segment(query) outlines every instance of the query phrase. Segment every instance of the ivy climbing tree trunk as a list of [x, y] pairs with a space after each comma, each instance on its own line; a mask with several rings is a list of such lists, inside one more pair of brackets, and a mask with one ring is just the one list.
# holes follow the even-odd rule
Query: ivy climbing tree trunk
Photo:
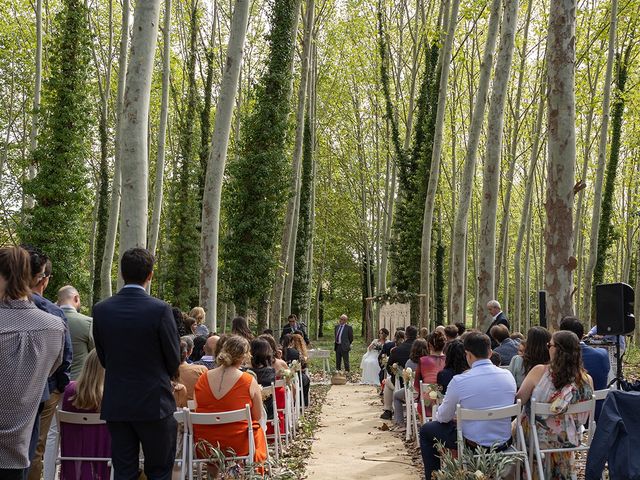
[[120, 256], [131, 247], [147, 247], [148, 171], [148, 125], [150, 94], [154, 55], [156, 47], [160, 6], [160, 0], [141, 0], [135, 5], [133, 32], [131, 43], [131, 58], [128, 64], [122, 117], [121, 150], [122, 212], [120, 226]]
[[420, 325], [425, 327], [429, 322], [429, 307], [431, 247], [432, 228], [437, 188], [440, 170], [447, 91], [454, 36], [458, 20], [458, 15], [460, 0], [452, 0], [445, 42], [440, 53], [440, 67], [439, 90], [431, 160], [429, 178], [425, 203], [422, 231], [422, 241], [420, 271], [420, 292], [423, 296], [422, 303]]
[[109, 220], [107, 228], [104, 251], [101, 266], [101, 285], [100, 298], [104, 299], [110, 297], [112, 293], [112, 283], [111, 274], [119, 221], [121, 192], [121, 154], [120, 150], [122, 134], [122, 120], [127, 66], [129, 39], [130, 9], [130, 0], [123, 0], [122, 9], [122, 20], [119, 59], [119, 64], [117, 94], [115, 107], [116, 113], [116, 124], [115, 128], [113, 176], [109, 209]]
[[[606, 160], [608, 133], [610, 114], [610, 102], [613, 68], [615, 57], [615, 50], [617, 23], [617, 12], [618, 0], [611, 0], [611, 14], [609, 32], [607, 61], [602, 104], [602, 118], [598, 149], [598, 156], [594, 189], [593, 206], [591, 218], [591, 224], [589, 250], [589, 258], [585, 272], [584, 295], [584, 312], [590, 316], [589, 320], [593, 320], [591, 305], [592, 296], [595, 291], [593, 287], [594, 273], [598, 257], [599, 230], [600, 226], [602, 202], [602, 190]], [[583, 318], [584, 322], [589, 319]]]
[[573, 314], [573, 284], [572, 275], [577, 263], [572, 251], [573, 241], [573, 208], [575, 173], [576, 143], [575, 124], [575, 30], [576, 0], [552, 0], [550, 6], [547, 54], [548, 58], [548, 155], [545, 209], [547, 216], [544, 235], [545, 245], [544, 286], [547, 293], [547, 319], [550, 329], [556, 329], [562, 316]]
[[465, 321], [465, 291], [467, 264], [465, 252], [467, 235], [468, 214], [472, 196], [473, 181], [475, 176], [477, 152], [484, 121], [484, 114], [487, 101], [491, 73], [497, 37], [498, 29], [500, 22], [501, 0], [492, 0], [482, 63], [480, 67], [480, 74], [468, 137], [464, 166], [461, 181], [458, 205], [456, 213], [452, 243], [452, 274], [451, 313], [452, 323]]
[[171, 16], [172, 0], [165, 0], [165, 6], [163, 30], [163, 59], [162, 82], [162, 92], [160, 112], [160, 120], [158, 134], [156, 173], [154, 192], [154, 201], [149, 236], [149, 250], [155, 255], [159, 236], [163, 197], [166, 133], [168, 120], [170, 77], [171, 47]]
[[202, 215], [202, 241], [200, 291], [200, 303], [207, 312], [212, 332], [217, 330], [218, 270], [221, 194], [228, 148], [235, 99], [238, 87], [249, 13], [250, 0], [236, 0], [232, 21], [225, 65], [216, 111], [215, 122], [205, 180]]
[[504, 114], [508, 83], [510, 75], [515, 41], [519, 0], [506, 0], [501, 31], [499, 50], [496, 63], [487, 127], [487, 148], [483, 171], [483, 188], [481, 198], [481, 209], [479, 239], [479, 258], [478, 279], [479, 283], [478, 298], [478, 324], [482, 332], [487, 329], [492, 319], [485, 307], [487, 302], [495, 298], [496, 219], [500, 177]]

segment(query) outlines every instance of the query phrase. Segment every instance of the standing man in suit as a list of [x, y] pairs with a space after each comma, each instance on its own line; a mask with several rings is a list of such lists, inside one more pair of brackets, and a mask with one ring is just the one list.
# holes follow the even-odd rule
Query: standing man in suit
[[282, 344], [284, 338], [287, 334], [291, 334], [299, 332], [303, 337], [306, 344], [307, 345], [311, 344], [310, 343], [308, 336], [302, 324], [298, 324], [297, 317], [295, 314], [290, 314], [288, 317], [288, 325], [284, 326], [279, 342]]
[[492, 327], [498, 325], [502, 325], [506, 326], [509, 331], [510, 325], [503, 311], [502, 312], [500, 303], [496, 300], [490, 300], [487, 304], [487, 309], [489, 313], [493, 319], [486, 332], [486, 334], [490, 337], [491, 341], [491, 348], [494, 349], [499, 346], [498, 341], [491, 336], [490, 332]]
[[116, 295], [97, 304], [93, 309], [93, 333], [97, 354], [106, 371], [101, 418], [106, 421], [111, 435], [113, 464], [116, 480], [133, 480], [138, 478], [139, 446], [142, 445], [144, 456], [144, 473], [149, 480], [170, 480], [176, 452], [177, 424], [173, 416], [176, 406], [170, 379], [177, 373], [180, 363], [179, 339], [171, 308], [164, 302], [149, 295], [146, 290], [153, 276], [154, 257], [148, 250], [141, 248], [131, 248], [122, 255], [121, 270], [125, 285]]
[[346, 314], [342, 314], [339, 320], [339, 324], [335, 326], [334, 330], [336, 361], [336, 369], [341, 370], [342, 361], [343, 359], [346, 372], [350, 371], [350, 367], [349, 354], [353, 340], [353, 331], [352, 326], [348, 324], [348, 318]]

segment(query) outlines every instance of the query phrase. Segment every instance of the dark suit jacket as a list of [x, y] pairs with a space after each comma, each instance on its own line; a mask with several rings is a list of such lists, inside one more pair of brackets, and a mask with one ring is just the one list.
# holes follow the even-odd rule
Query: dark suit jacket
[[[594, 390], [601, 390], [607, 388], [607, 381], [610, 368], [610, 363], [608, 353], [606, 349], [598, 348], [594, 348], [581, 342], [581, 349], [584, 367], [592, 378], [594, 385]], [[602, 406], [603, 401], [598, 401], [596, 404], [596, 410], [595, 415], [596, 421], [599, 417]]]
[[95, 305], [93, 309], [93, 332], [96, 350], [101, 363], [106, 369], [104, 392], [101, 411], [101, 418], [108, 421], [149, 421], [162, 419], [173, 414], [176, 408], [170, 378], [177, 372], [180, 362], [179, 338], [171, 309], [166, 303], [149, 295], [142, 289], [127, 287], [114, 296]]
[[396, 347], [392, 349], [387, 363], [387, 370], [391, 377], [392, 382], [395, 382], [395, 376], [392, 371], [391, 368], [393, 365], [395, 363], [404, 368], [407, 361], [409, 359], [411, 350], [415, 339], [410, 340], [406, 340]]
[[341, 343], [339, 344], [335, 342], [340, 326], [339, 324], [334, 327], [334, 339], [335, 345], [334, 349], [336, 352], [340, 346], [341, 351], [350, 351], [353, 340], [353, 329], [351, 325], [345, 323], [341, 338]]
[[304, 340], [308, 346], [310, 342], [307, 334], [303, 326], [299, 324], [296, 324], [296, 328], [292, 328], [291, 326], [287, 324], [282, 330], [282, 334], [280, 338], [280, 344], [282, 344], [284, 336], [288, 334], [292, 334], [293, 333], [298, 332], [302, 333]]
[[491, 328], [499, 324], [504, 324], [509, 330], [510, 325], [503, 311], [501, 311], [496, 318], [490, 325], [486, 332], [486, 334], [490, 337], [491, 341], [491, 346], [493, 350], [500, 344], [496, 341], [491, 337], [490, 332]]

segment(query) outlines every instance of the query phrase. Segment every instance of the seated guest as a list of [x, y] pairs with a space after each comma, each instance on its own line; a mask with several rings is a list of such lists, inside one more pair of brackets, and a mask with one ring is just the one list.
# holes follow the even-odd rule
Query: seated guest
[[498, 324], [491, 328], [490, 332], [491, 336], [499, 345], [492, 350], [500, 355], [500, 366], [508, 366], [513, 356], [517, 355], [518, 349], [518, 343], [514, 340], [510, 338], [508, 328], [502, 324]]
[[203, 365], [210, 370], [216, 367], [214, 354], [216, 349], [216, 346], [220, 338], [219, 336], [214, 335], [207, 338], [203, 348], [204, 354], [198, 361], [194, 362], [194, 365]]
[[462, 373], [469, 369], [467, 362], [463, 341], [459, 339], [456, 339], [448, 344], [444, 368], [437, 374], [436, 382], [442, 389], [442, 393], [446, 395], [447, 388], [451, 380], [454, 376]]
[[210, 333], [208, 328], [205, 324], [206, 314], [205, 310], [201, 307], [194, 307], [189, 313], [189, 317], [190, 317], [196, 320], [195, 335], [201, 335], [206, 337]]
[[183, 323], [188, 336], [195, 336], [195, 332], [197, 325], [197, 323], [195, 319], [191, 317], [185, 315], [183, 318]]
[[462, 322], [456, 322], [454, 325], [457, 327], [458, 331], [458, 336], [462, 336], [465, 332], [466, 331], [466, 327], [464, 323]]
[[307, 407], [309, 403], [309, 399], [310, 379], [306, 373], [307, 365], [307, 354], [306, 345], [301, 334], [296, 333], [294, 334], [289, 334], [284, 337], [284, 341], [282, 345], [283, 349], [283, 358], [289, 366], [296, 359], [300, 364], [303, 372], [302, 377], [304, 402]]
[[[276, 372], [272, 365], [273, 354], [270, 346], [268, 342], [261, 338], [256, 338], [251, 343], [251, 370], [256, 375], [256, 379], [259, 385], [263, 387], [269, 387], [276, 381]], [[267, 418], [273, 419], [273, 406], [270, 398], [264, 401], [264, 406], [267, 413]]]
[[[607, 389], [607, 381], [610, 369], [610, 364], [607, 350], [600, 348], [594, 348], [585, 344], [582, 340], [580, 346], [582, 357], [583, 365], [588, 374], [593, 378], [593, 386], [595, 390]], [[580, 340], [584, 337], [584, 328], [582, 324], [576, 317], [570, 316], [565, 316], [561, 321], [559, 326], [561, 330], [566, 330], [575, 333]], [[596, 421], [599, 416], [603, 400], [596, 402]]]
[[187, 344], [183, 338], [180, 343], [181, 363], [179, 367], [179, 372], [178, 383], [179, 383], [185, 386], [187, 393], [187, 400], [193, 400], [194, 396], [194, 387], [202, 374], [207, 372], [208, 368], [203, 365], [188, 364], [186, 360], [190, 354]]
[[[194, 425], [194, 443], [205, 439], [210, 445], [217, 446], [227, 454], [232, 450], [237, 456], [248, 455], [247, 427], [252, 429], [255, 443], [255, 463], [263, 463], [267, 458], [267, 447], [264, 433], [259, 423], [262, 416], [262, 401], [259, 384], [251, 374], [240, 370], [241, 366], [248, 361], [250, 350], [249, 342], [243, 337], [232, 335], [226, 340], [216, 361], [219, 366], [201, 376], [195, 386], [196, 413], [212, 413], [232, 411], [245, 408], [247, 404], [251, 407], [252, 425], [248, 426], [246, 422], [239, 422], [221, 425]], [[210, 471], [216, 469], [209, 466]], [[216, 472], [211, 472], [215, 478]]]
[[274, 332], [273, 331], [273, 330], [268, 328], [268, 329], [263, 330], [263, 335], [269, 335], [273, 337]]
[[428, 355], [424, 355], [420, 357], [416, 371], [415, 380], [415, 385], [416, 391], [419, 391], [420, 380], [426, 384], [435, 384], [437, 381], [437, 375], [444, 367], [446, 362], [446, 358], [443, 352], [446, 342], [445, 335], [438, 331], [434, 331], [429, 337], [427, 341], [428, 349]]
[[457, 326], [453, 325], [449, 325], [445, 327], [444, 332], [446, 343], [448, 343], [456, 339], [459, 335]]
[[272, 335], [264, 334], [259, 336], [259, 338], [263, 339], [269, 343], [271, 349], [274, 354], [272, 358], [272, 365], [276, 371], [277, 375], [282, 370], [288, 368], [287, 364], [282, 358], [282, 351], [277, 346], [274, 338]]
[[406, 363], [409, 359], [412, 347], [416, 339], [418, 331], [415, 326], [410, 325], [405, 328], [405, 340], [401, 343], [392, 349], [388, 358], [386, 369], [390, 376], [385, 382], [383, 393], [384, 401], [384, 411], [380, 418], [387, 420], [392, 419], [392, 406], [393, 394], [395, 386], [395, 375], [391, 367], [396, 363], [400, 366], [404, 368]]
[[[96, 350], [92, 350], [88, 355], [77, 381], [70, 382], [65, 389], [61, 409], [66, 412], [99, 413], [103, 394], [105, 371], [99, 361]], [[111, 440], [107, 425], [80, 425], [64, 423], [61, 426], [61, 455], [70, 457], [77, 456], [111, 458]], [[106, 462], [76, 461], [61, 461], [61, 480], [108, 480], [110, 476], [110, 468]]]
[[[571, 331], [558, 331], [553, 334], [548, 346], [550, 357], [549, 365], [538, 365], [532, 368], [518, 391], [517, 396], [526, 406], [522, 416], [523, 429], [527, 430], [531, 428], [529, 423], [530, 409], [529, 399], [534, 398], [539, 402], [553, 403], [560, 413], [549, 417], [536, 416], [536, 422], [541, 448], [556, 448], [580, 445], [581, 428], [587, 419], [588, 413], [575, 415], [561, 414], [569, 405], [588, 400], [593, 396], [593, 381], [582, 365], [580, 342], [577, 336]], [[574, 456], [565, 452], [549, 453], [550, 467], [550, 478], [557, 480], [569, 480], [575, 477]]]
[[192, 363], [200, 360], [204, 354], [204, 345], [206, 344], [207, 336], [197, 335], [193, 339], [193, 350], [188, 360], [188, 363]]
[[222, 351], [223, 346], [231, 335], [223, 334], [222, 333], [219, 337], [218, 341], [216, 342], [213, 357], [214, 355], [214, 359], [216, 362], [219, 355]]
[[421, 329], [420, 327], [419, 337], [425, 340], [427, 340], [429, 333], [428, 329], [426, 327], [422, 327]]
[[[429, 347], [428, 342], [424, 339], [418, 337], [413, 343], [409, 358], [405, 364], [405, 368], [410, 368], [417, 372], [419, 368], [421, 358], [426, 358], [429, 354]], [[401, 430], [404, 430], [405, 421], [404, 412], [405, 408], [403, 406], [405, 403], [405, 388], [394, 389], [393, 397], [394, 415], [394, 422], [396, 427], [400, 427]]]
[[501, 365], [501, 358], [499, 353], [495, 351], [492, 351], [490, 358], [491, 363], [499, 368]]
[[192, 355], [194, 347], [194, 337], [191, 335], [185, 335], [180, 338], [180, 340], [185, 342], [187, 347], [188, 352], [188, 356], [186, 360], [187, 363], [191, 364], [190, 356]]
[[172, 307], [172, 312], [173, 316], [176, 326], [179, 337], [183, 337], [191, 333], [186, 328], [184, 322], [185, 315], [183, 313], [180, 309], [176, 307]]
[[435, 449], [436, 441], [442, 441], [446, 448], [456, 448], [457, 428], [462, 428], [463, 436], [470, 447], [481, 446], [488, 447], [497, 446], [498, 451], [506, 449], [511, 438], [511, 424], [510, 419], [491, 421], [466, 421], [457, 426], [454, 420], [457, 404], [470, 409], [489, 409], [513, 405], [516, 388], [514, 379], [508, 372], [492, 365], [489, 359], [491, 351], [489, 336], [478, 332], [471, 332], [466, 335], [464, 340], [467, 362], [471, 365], [471, 369], [454, 377], [450, 382], [442, 404], [437, 411], [432, 422], [425, 423], [420, 430], [420, 444], [426, 479], [432, 478], [432, 473], [440, 469], [440, 460]]
[[231, 333], [234, 335], [242, 336], [250, 342], [254, 337], [245, 318], [243, 317], [237, 317], [232, 320]]
[[522, 333], [518, 332], [513, 332], [515, 333], [510, 334], [510, 338], [515, 341], [519, 344], [524, 340], [524, 336]]
[[526, 341], [524, 344], [524, 351], [522, 355], [513, 356], [508, 369], [512, 374], [516, 382], [519, 389], [526, 376], [535, 365], [546, 364], [549, 362], [549, 351], [547, 344], [551, 339], [551, 335], [548, 330], [543, 327], [535, 326], [528, 330]]

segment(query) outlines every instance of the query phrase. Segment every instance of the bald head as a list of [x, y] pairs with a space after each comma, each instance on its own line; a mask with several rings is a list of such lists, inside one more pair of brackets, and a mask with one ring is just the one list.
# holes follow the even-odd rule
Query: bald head
[[213, 356], [214, 353], [216, 348], [217, 343], [220, 338], [219, 336], [215, 335], [208, 337], [204, 346], [204, 351], [206, 355]]
[[68, 285], [59, 289], [57, 296], [57, 302], [59, 306], [67, 305], [72, 307], [78, 310], [80, 307], [80, 300], [79, 293], [76, 288], [70, 285]]

